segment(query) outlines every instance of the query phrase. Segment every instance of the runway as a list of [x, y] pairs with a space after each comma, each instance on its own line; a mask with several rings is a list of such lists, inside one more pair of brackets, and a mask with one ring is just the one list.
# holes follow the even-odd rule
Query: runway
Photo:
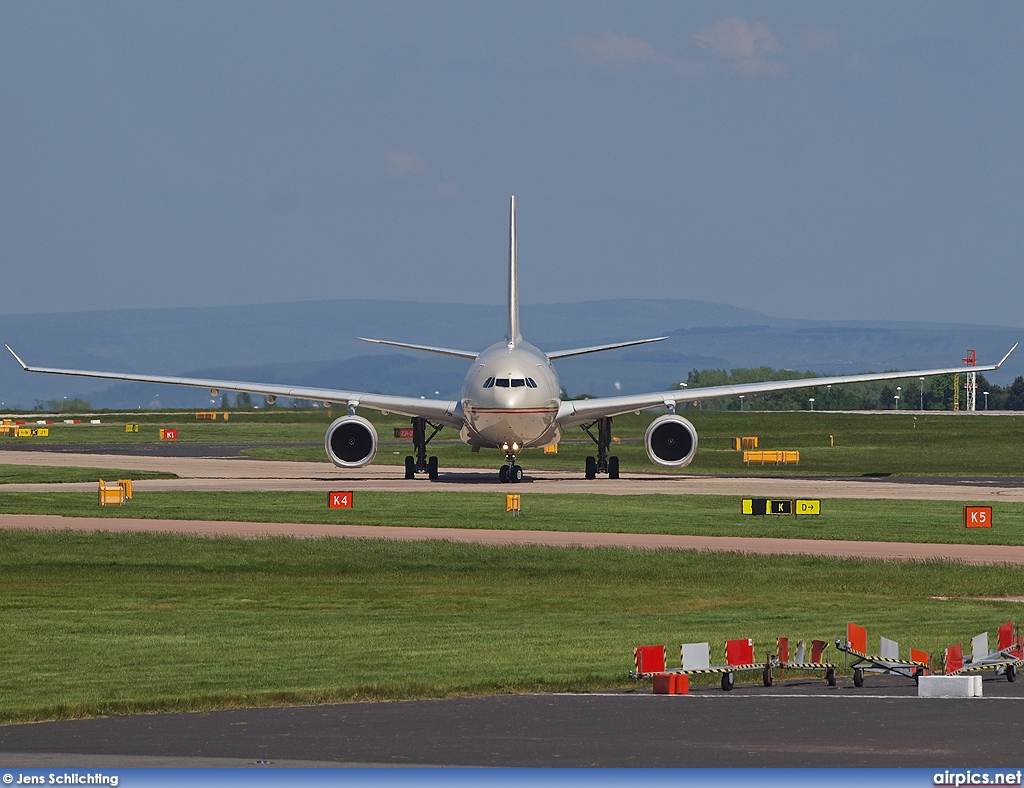
[[[442, 468], [437, 483], [421, 478], [405, 481], [403, 467], [373, 464], [359, 469], [340, 469], [327, 462], [295, 462], [258, 460], [240, 457], [222, 458], [0, 450], [0, 464], [101, 467], [174, 473], [179, 479], [135, 481], [134, 486], [138, 491], [177, 490], [318, 490], [345, 489], [375, 491], [420, 492], [432, 491], [481, 492], [581, 493], [607, 495], [687, 494], [808, 498], [844, 498], [950, 500], [969, 502], [1024, 501], [1024, 480], [1014, 477], [985, 479], [969, 477], [953, 479], [907, 478], [894, 479], [739, 476], [702, 476], [679, 473], [623, 473], [620, 479], [585, 480], [581, 471], [540, 470], [527, 468], [523, 482], [515, 486], [499, 483], [493, 469]], [[0, 489], [8, 491], [94, 491], [95, 483], [73, 484], [6, 484]]]
[[1024, 756], [1024, 700], [1018, 684], [995, 678], [984, 682], [984, 698], [964, 699], [916, 698], [912, 681], [870, 676], [859, 690], [844, 679], [833, 689], [820, 680], [798, 680], [768, 688], [740, 684], [729, 694], [709, 685], [694, 689], [689, 696], [653, 696], [648, 685], [636, 691], [599, 694], [540, 694], [172, 714], [66, 721], [0, 727], [0, 767], [57, 766], [254, 766], [261, 760], [269, 766], [632, 767], [961, 767], [1019, 768]]

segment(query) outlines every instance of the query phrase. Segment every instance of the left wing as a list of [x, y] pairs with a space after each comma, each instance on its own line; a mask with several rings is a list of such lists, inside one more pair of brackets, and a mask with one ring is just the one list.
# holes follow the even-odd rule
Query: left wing
[[193, 387], [207, 389], [214, 395], [222, 391], [244, 392], [272, 397], [283, 397], [321, 401], [328, 405], [333, 403], [344, 404], [351, 408], [364, 407], [383, 412], [427, 418], [447, 426], [461, 428], [464, 421], [460, 402], [385, 395], [373, 393], [240, 381], [177, 377], [38, 367], [29, 366], [7, 345], [5, 345], [25, 371], [32, 372]]
[[556, 421], [563, 429], [581, 424], [592, 420], [660, 406], [674, 408], [677, 403], [692, 402], [795, 389], [852, 383], [934, 376], [954, 373], [991, 371], [999, 369], [1017, 346], [1016, 343], [999, 363], [987, 366], [959, 367], [941, 369], [878, 373], [800, 379], [677, 390], [665, 392], [568, 401], [562, 401]]

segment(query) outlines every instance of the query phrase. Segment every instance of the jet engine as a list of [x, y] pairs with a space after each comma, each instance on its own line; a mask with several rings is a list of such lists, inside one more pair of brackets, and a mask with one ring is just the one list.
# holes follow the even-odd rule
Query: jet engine
[[372, 424], [364, 418], [354, 415], [347, 415], [334, 421], [327, 430], [325, 438], [325, 446], [328, 456], [335, 465], [346, 468], [357, 468], [369, 464], [375, 456], [377, 445], [377, 434]]
[[692, 460], [696, 451], [698, 440], [696, 429], [689, 421], [677, 415], [669, 414], [655, 419], [649, 426], [645, 435], [645, 443], [648, 456], [654, 464], [669, 467], [678, 467], [688, 465]]

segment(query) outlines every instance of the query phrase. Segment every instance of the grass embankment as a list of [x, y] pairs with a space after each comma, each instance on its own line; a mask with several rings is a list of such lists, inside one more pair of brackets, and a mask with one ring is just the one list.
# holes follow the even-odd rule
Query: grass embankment
[[740, 515], [740, 498], [731, 496], [658, 495], [618, 496], [522, 493], [523, 516], [513, 517], [506, 513], [503, 493], [401, 493], [356, 491], [354, 509], [327, 509], [327, 492], [145, 492], [123, 507], [97, 507], [94, 493], [0, 493], [0, 514], [51, 514], [73, 517], [137, 518], [263, 522], [329, 523], [558, 531], [671, 534], [979, 544], [1024, 545], [1024, 503], [992, 502], [995, 528], [965, 529], [962, 502], [905, 500], [825, 499], [821, 516], [812, 517], [753, 517]]
[[[744, 473], [856, 476], [868, 475], [969, 476], [1024, 475], [1024, 416], [922, 413], [915, 418], [911, 413], [848, 414], [821, 412], [714, 412], [689, 409], [681, 412], [698, 430], [699, 446], [695, 461], [683, 471], [698, 474]], [[186, 414], [140, 414], [140, 433], [124, 433], [123, 421], [100, 425], [51, 425], [49, 438], [6, 438], [0, 442], [47, 441], [53, 444], [100, 443], [158, 443], [160, 427], [178, 428], [178, 442], [239, 443], [281, 443], [290, 445], [245, 449], [253, 457], [324, 462], [323, 437], [328, 424], [340, 412], [279, 410], [233, 413], [231, 421], [198, 421]], [[625, 471], [680, 472], [656, 468], [649, 462], [643, 444], [643, 435], [656, 413], [615, 417], [612, 434], [622, 442], [611, 447]], [[523, 467], [582, 470], [585, 457], [595, 453], [594, 445], [580, 429], [569, 430], [555, 455], [546, 455], [538, 448], [522, 453]], [[430, 453], [438, 456], [442, 467], [498, 467], [502, 459], [498, 451], [471, 452], [451, 429], [444, 429], [430, 445]], [[410, 425], [407, 418], [363, 412], [376, 426], [380, 439], [376, 463], [400, 465], [412, 450], [409, 440], [394, 440], [394, 428]], [[746, 466], [741, 453], [731, 450], [732, 437], [758, 435], [760, 448], [799, 450], [802, 457], [799, 466]], [[130, 421], [135, 416], [117, 416]]]
[[164, 472], [67, 466], [0, 465], [0, 484], [13, 484], [18, 483], [39, 484], [86, 482], [97, 482], [101, 478], [106, 480], [129, 479], [135, 480], [146, 479], [171, 479], [178, 478], [176, 474]]
[[535, 690], [590, 690], [627, 685], [634, 645], [662, 642], [674, 660], [680, 642], [708, 640], [718, 658], [725, 638], [752, 636], [759, 656], [781, 635], [831, 640], [843, 634], [847, 619], [868, 626], [870, 637], [882, 634], [933, 652], [1021, 614], [1020, 604], [974, 601], [965, 597], [1024, 594], [1023, 575], [1003, 569], [932, 563], [892, 563], [613, 550], [486, 547], [440, 543], [410, 544], [340, 540], [237, 540], [148, 535], [0, 532], [0, 610], [2, 614], [0, 717], [4, 721], [133, 712]]

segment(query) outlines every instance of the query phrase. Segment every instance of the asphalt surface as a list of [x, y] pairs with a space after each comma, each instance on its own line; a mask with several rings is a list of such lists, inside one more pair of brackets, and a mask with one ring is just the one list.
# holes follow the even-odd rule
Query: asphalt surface
[[687, 696], [652, 695], [649, 684], [638, 691], [603, 694], [522, 695], [119, 717], [0, 727], [0, 766], [244, 766], [263, 761], [280, 766], [681, 767], [964, 767], [1019, 768], [1024, 760], [1024, 685], [995, 678], [984, 682], [984, 697], [968, 699], [917, 698], [911, 680], [869, 676], [860, 690], [844, 683], [829, 689], [820, 678], [799, 680], [769, 688], [741, 685], [728, 694], [715, 687], [700, 687]]

